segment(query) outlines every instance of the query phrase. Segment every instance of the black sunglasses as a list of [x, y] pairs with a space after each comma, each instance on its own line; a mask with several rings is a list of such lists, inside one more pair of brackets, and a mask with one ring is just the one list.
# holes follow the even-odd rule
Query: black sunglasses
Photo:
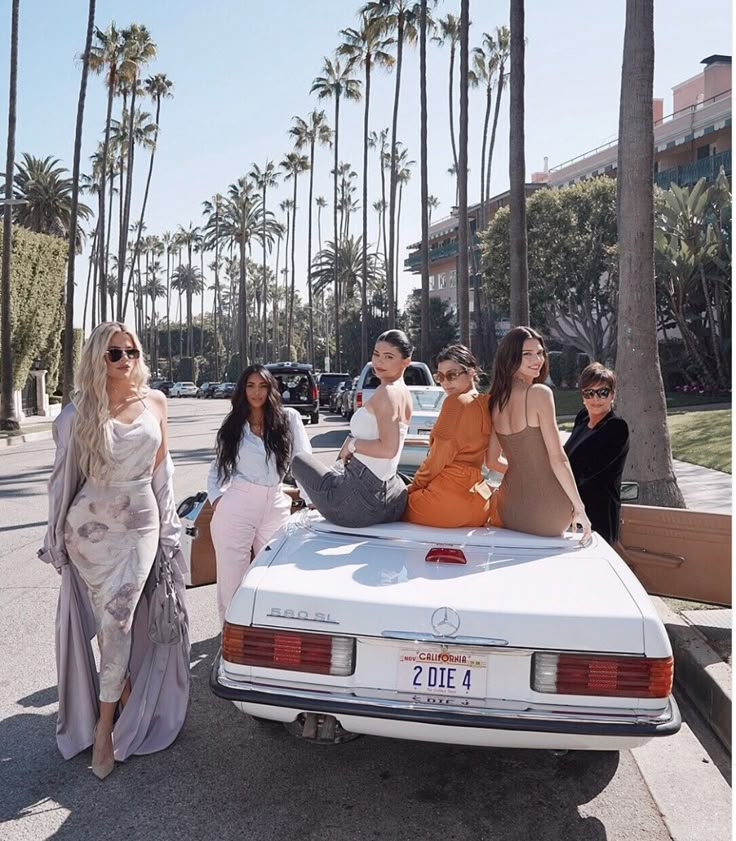
[[582, 397], [585, 399], [591, 399], [595, 396], [597, 396], [601, 399], [607, 399], [613, 391], [607, 387], [602, 387], [597, 389], [592, 388], [588, 388], [581, 391]]
[[136, 348], [126, 348], [124, 349], [113, 347], [104, 352], [112, 363], [116, 363], [121, 360], [124, 353], [128, 359], [138, 359], [140, 355], [140, 351]]

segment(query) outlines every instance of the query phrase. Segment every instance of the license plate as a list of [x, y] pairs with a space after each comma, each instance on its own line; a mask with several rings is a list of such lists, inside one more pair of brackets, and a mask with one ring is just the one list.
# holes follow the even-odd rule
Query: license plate
[[439, 696], [456, 699], [485, 697], [486, 691], [487, 657], [468, 654], [457, 648], [442, 648], [420, 648], [412, 650], [402, 650], [399, 654], [397, 685], [398, 691], [430, 696]]
[[431, 433], [431, 428], [418, 428], [417, 430], [417, 434], [420, 435], [424, 435], [429, 436]]

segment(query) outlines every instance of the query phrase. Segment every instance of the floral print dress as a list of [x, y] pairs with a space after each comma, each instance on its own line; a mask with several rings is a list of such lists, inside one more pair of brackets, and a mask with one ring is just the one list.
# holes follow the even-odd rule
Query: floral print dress
[[161, 432], [158, 420], [143, 402], [144, 410], [132, 423], [126, 424], [113, 419], [111, 425], [114, 470], [111, 481], [103, 482], [90, 476], [75, 498], [68, 512], [65, 525], [65, 541], [69, 557], [85, 584], [95, 616], [100, 652], [100, 701], [117, 703], [124, 689], [131, 649], [131, 631], [134, 613], [157, 551], [159, 536], [159, 512], [152, 486], [152, 474], [156, 455], [161, 443]]

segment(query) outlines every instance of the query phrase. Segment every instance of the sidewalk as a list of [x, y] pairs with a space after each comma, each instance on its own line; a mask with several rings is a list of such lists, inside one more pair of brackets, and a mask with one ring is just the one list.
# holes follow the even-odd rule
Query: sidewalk
[[0, 431], [0, 452], [3, 452], [4, 448], [10, 446], [15, 446], [35, 441], [51, 439], [52, 435], [52, 426], [54, 418], [42, 416], [27, 416], [21, 423], [21, 429], [16, 432]]

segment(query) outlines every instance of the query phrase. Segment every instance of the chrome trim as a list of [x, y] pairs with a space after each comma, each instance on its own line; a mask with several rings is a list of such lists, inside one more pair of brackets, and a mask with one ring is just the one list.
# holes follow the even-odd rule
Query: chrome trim
[[423, 642], [450, 645], [457, 643], [466, 645], [489, 646], [505, 646], [509, 645], [509, 641], [501, 638], [490, 638], [471, 636], [458, 635], [454, 636], [441, 636], [394, 630], [385, 630], [380, 633], [382, 638], [416, 642]]
[[[669, 696], [664, 712], [646, 715], [640, 710], [629, 716], [608, 711], [598, 714], [548, 710], [537, 712], [529, 710], [511, 711], [504, 709], [457, 706], [448, 707], [443, 711], [469, 717], [502, 719], [511, 722], [537, 722], [611, 726], [634, 725], [658, 726], [667, 724], [679, 718], [674, 698]], [[216, 671], [216, 682], [221, 688], [242, 693], [241, 702], [248, 703], [247, 693], [251, 692], [274, 697], [274, 706], [282, 706], [277, 702], [287, 694], [290, 702], [301, 700], [328, 704], [337, 703], [350, 707], [366, 706], [379, 710], [385, 710], [387, 714], [398, 711], [411, 712], [437, 708], [429, 704], [382, 699], [374, 697], [315, 691], [302, 691], [290, 687], [274, 686], [247, 681], [239, 681], [227, 677], [221, 659]], [[299, 708], [291, 702], [290, 707]]]

